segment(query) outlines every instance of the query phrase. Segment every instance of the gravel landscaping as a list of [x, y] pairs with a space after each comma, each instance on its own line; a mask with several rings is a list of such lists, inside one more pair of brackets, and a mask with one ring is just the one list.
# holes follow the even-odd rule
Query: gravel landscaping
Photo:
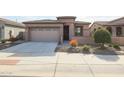
[[104, 49], [100, 49], [100, 47], [96, 45], [87, 45], [91, 47], [90, 48], [89, 51], [83, 51], [83, 45], [77, 46], [76, 48], [72, 48], [68, 45], [69, 46], [65, 45], [67, 46], [61, 45], [62, 46], [59, 45], [56, 49], [55, 51], [57, 52], [61, 52], [74, 53], [78, 53], [91, 54], [105, 55], [124, 55], [124, 46], [121, 46], [121, 50], [117, 50], [111, 47], [106, 46], [106, 48]]

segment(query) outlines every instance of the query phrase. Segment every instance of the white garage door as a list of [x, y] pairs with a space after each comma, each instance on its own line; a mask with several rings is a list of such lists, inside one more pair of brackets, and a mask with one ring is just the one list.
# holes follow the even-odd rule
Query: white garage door
[[44, 42], [58, 42], [59, 40], [59, 33], [60, 29], [58, 28], [32, 28], [31, 31], [31, 41], [35, 41]]

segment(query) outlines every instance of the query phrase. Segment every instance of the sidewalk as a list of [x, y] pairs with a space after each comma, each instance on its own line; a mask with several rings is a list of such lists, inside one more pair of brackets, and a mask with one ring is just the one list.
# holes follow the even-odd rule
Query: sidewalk
[[[51, 56], [31, 57], [21, 57], [15, 58], [17, 57], [0, 58], [0, 76], [34, 76], [53, 77], [61, 77], [59, 76], [66, 77], [89, 77], [106, 76], [124, 76], [124, 57], [123, 55], [117, 56], [119, 55], [95, 55], [89, 54], [91, 55], [85, 54], [87, 55], [81, 54], [77, 54], [73, 53], [67, 54], [69, 53], [56, 53], [56, 55], [55, 56]], [[2, 62], [3, 61], [5, 62]]]

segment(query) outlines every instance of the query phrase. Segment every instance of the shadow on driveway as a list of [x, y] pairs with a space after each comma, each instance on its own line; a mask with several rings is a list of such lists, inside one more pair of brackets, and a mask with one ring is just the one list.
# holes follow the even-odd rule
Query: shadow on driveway
[[120, 59], [118, 55], [94, 55], [97, 57], [102, 60], [106, 60], [108, 62], [118, 62], [116, 61]]

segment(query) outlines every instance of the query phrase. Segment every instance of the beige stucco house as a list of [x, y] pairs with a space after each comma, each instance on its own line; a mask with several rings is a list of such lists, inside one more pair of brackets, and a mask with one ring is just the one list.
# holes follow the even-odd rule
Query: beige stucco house
[[115, 43], [122, 45], [124, 45], [124, 17], [110, 21], [99, 21], [95, 22], [90, 26], [89, 30], [91, 33], [92, 34], [97, 28], [104, 27], [105, 28], [111, 33], [112, 37], [112, 42]]
[[11, 32], [13, 37], [18, 37], [18, 36], [23, 34], [25, 31], [25, 25], [21, 23], [19, 23], [6, 19], [0, 18], [0, 40], [5, 39], [9, 39], [10, 38], [9, 33]]
[[95, 22], [92, 24], [88, 22], [78, 21], [76, 21], [76, 17], [74, 16], [60, 16], [59, 18], [58, 16], [56, 20], [39, 20], [23, 22], [26, 26], [26, 28], [25, 37], [26, 41], [33, 41], [50, 42], [56, 42], [63, 43], [63, 41], [67, 41], [73, 39], [77, 39], [80, 44], [94, 44], [94, 39], [93, 41], [92, 35], [93, 31], [100, 27], [104, 27], [109, 30], [112, 35], [112, 42], [115, 43], [122, 45], [124, 45], [124, 17], [115, 20], [109, 21], [103, 21]]
[[89, 27], [90, 23], [89, 22], [77, 21], [76, 22], [76, 17], [72, 16], [60, 16], [59, 18], [58, 16], [56, 20], [41, 20], [31, 21], [23, 22], [26, 26], [26, 31], [25, 36], [27, 41], [34, 41], [51, 42], [52, 41], [57, 42], [55, 41], [62, 43], [63, 43], [63, 41], [72, 39], [76, 38], [79, 42], [79, 43], [83, 43], [87, 44], [88, 43], [92, 43], [92, 40], [90, 36]]

